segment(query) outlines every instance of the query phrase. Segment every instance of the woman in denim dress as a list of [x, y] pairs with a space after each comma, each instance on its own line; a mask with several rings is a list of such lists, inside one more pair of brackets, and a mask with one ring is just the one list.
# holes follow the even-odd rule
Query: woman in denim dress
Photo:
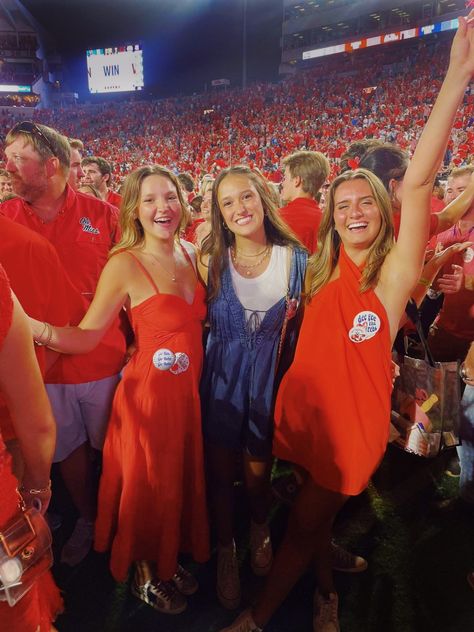
[[307, 254], [296, 238], [278, 215], [276, 197], [262, 176], [246, 167], [232, 167], [221, 172], [214, 184], [212, 206], [212, 232], [204, 243], [201, 261], [201, 275], [208, 280], [208, 312], [210, 331], [207, 339], [205, 361], [201, 386], [204, 432], [209, 470], [210, 492], [218, 540], [217, 591], [220, 602], [229, 609], [238, 607], [240, 600], [240, 587], [234, 535], [233, 491], [237, 463], [241, 457], [251, 517], [250, 540], [252, 570], [258, 575], [265, 575], [272, 565], [272, 550], [267, 520], [272, 439], [274, 396], [280, 378], [285, 369], [296, 341], [300, 297], [302, 293]]

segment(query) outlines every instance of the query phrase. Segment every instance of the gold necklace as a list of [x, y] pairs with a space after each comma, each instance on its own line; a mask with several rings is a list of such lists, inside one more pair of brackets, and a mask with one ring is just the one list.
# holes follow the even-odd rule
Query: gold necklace
[[264, 249], [258, 253], [254, 254], [246, 254], [241, 251], [237, 250], [234, 246], [234, 251], [236, 256], [240, 255], [241, 256], [249, 258], [253, 258], [258, 257], [264, 254], [268, 248], [270, 246], [266, 245]]
[[266, 258], [267, 258], [271, 251], [271, 245], [268, 245], [263, 252], [263, 256], [259, 260], [253, 264], [247, 265], [248, 264], [239, 263], [234, 249], [235, 248], [231, 247], [231, 257], [234, 265], [238, 266], [243, 269], [243, 270], [247, 276], [250, 276], [252, 269], [257, 267], [264, 262]]
[[176, 266], [175, 251], [173, 248], [174, 273], [170, 273], [168, 269], [164, 266], [154, 254], [150, 252], [145, 252], [145, 254], [147, 254], [151, 256], [161, 267], [170, 277], [173, 282], [177, 281], [176, 275], [176, 271], [177, 267]]

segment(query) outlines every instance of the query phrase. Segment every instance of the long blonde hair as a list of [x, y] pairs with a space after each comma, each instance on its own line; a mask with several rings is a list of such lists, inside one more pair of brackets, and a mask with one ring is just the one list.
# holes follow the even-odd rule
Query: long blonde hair
[[235, 241], [235, 236], [224, 223], [218, 201], [218, 194], [220, 185], [227, 176], [232, 175], [246, 176], [252, 183], [261, 199], [264, 213], [264, 226], [266, 237], [269, 243], [284, 246], [290, 245], [304, 249], [296, 236], [278, 214], [278, 207], [268, 183], [260, 174], [245, 166], [232, 166], [221, 171], [214, 182], [212, 197], [211, 218], [212, 231], [204, 240], [202, 246], [202, 255], [209, 255], [210, 259], [209, 280], [209, 300], [214, 299], [218, 294], [220, 286], [222, 273], [228, 264], [227, 250]]
[[150, 165], [141, 167], [130, 173], [125, 179], [122, 191], [122, 200], [120, 206], [120, 213], [119, 217], [121, 232], [121, 239], [110, 251], [109, 256], [121, 250], [131, 249], [144, 243], [144, 232], [140, 221], [137, 215], [140, 201], [141, 188], [144, 180], [149, 176], [156, 175], [164, 177], [169, 179], [175, 187], [178, 197], [181, 209], [181, 220], [175, 234], [178, 239], [179, 233], [186, 218], [184, 213], [185, 205], [178, 179], [173, 173], [166, 168], [158, 165]]
[[371, 172], [365, 169], [358, 169], [354, 171], [346, 171], [334, 180], [329, 190], [327, 204], [320, 227], [318, 237], [318, 246], [316, 252], [310, 259], [308, 265], [309, 284], [308, 301], [328, 282], [338, 262], [341, 242], [339, 235], [335, 228], [334, 216], [335, 202], [335, 193], [339, 185], [348, 181], [360, 179], [365, 180], [369, 185], [373, 196], [380, 211], [381, 221], [380, 230], [369, 249], [360, 284], [360, 292], [375, 287], [379, 278], [381, 267], [394, 242], [394, 235], [391, 204], [388, 194], [380, 179]]

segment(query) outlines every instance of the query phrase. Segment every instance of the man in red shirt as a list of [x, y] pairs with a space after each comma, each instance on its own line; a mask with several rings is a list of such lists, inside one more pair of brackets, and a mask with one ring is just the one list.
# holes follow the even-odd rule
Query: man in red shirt
[[318, 229], [322, 218], [322, 213], [316, 199], [317, 194], [328, 176], [330, 169], [329, 163], [325, 156], [319, 152], [309, 151], [298, 151], [283, 159], [282, 164], [284, 171], [283, 179], [281, 185], [281, 197], [285, 206], [280, 209], [280, 215], [298, 237], [311, 254], [316, 250]]
[[[51, 128], [25, 121], [15, 126], [7, 135], [5, 153], [6, 168], [11, 177], [13, 189], [18, 197], [3, 203], [0, 210], [4, 215], [44, 236], [53, 244], [70, 279], [84, 299], [84, 306], [71, 315], [71, 324], [76, 324], [81, 320], [94, 293], [98, 278], [117, 235], [117, 210], [105, 202], [74, 191], [67, 183], [70, 163], [70, 147], [66, 138]], [[79, 563], [91, 547], [95, 512], [95, 503], [90, 446], [99, 451], [102, 447], [112, 398], [124, 360], [126, 344], [118, 319], [111, 326], [102, 343], [92, 353], [73, 356], [63, 355], [46, 374], [47, 389], [57, 424], [57, 440], [55, 461], [59, 463], [64, 482], [80, 515], [73, 533], [63, 550], [62, 560], [72, 565]]]
[[[462, 287], [459, 292], [445, 294], [443, 306], [432, 328], [430, 339], [430, 346], [436, 361], [452, 361], [464, 358], [474, 337], [474, 247], [470, 247], [465, 252], [455, 255], [452, 263], [463, 269], [464, 278]], [[448, 205], [461, 195], [466, 196], [471, 191], [469, 208], [458, 222], [451, 228], [439, 234], [430, 243], [430, 248], [442, 247], [443, 249], [455, 243], [474, 242], [474, 167], [468, 166], [453, 169], [448, 179], [446, 191], [446, 201]], [[442, 283], [449, 282], [450, 276], [454, 276], [452, 267], [441, 270]], [[435, 289], [443, 290], [442, 286], [438, 288], [435, 281]], [[451, 280], [455, 284], [455, 277]]]
[[106, 201], [119, 209], [121, 201], [121, 196], [109, 188], [112, 177], [112, 171], [110, 163], [100, 156], [90, 156], [82, 159], [82, 168], [84, 175], [81, 183], [93, 185], [98, 191], [101, 196], [102, 200]]
[[75, 191], [79, 187], [84, 176], [84, 172], [82, 169], [82, 154], [84, 150], [84, 146], [81, 140], [77, 139], [69, 139], [70, 153], [70, 166], [68, 183]]

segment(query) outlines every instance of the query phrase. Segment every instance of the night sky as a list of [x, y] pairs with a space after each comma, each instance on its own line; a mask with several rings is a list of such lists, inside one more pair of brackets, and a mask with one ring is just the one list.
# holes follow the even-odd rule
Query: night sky
[[[66, 64], [67, 80], [64, 87], [79, 92], [83, 99], [87, 94], [87, 81], [85, 51], [89, 48], [100, 48], [122, 44], [141, 42], [144, 48], [145, 90], [158, 96], [202, 92], [212, 79], [227, 78], [235, 85], [240, 85], [242, 74], [242, 48], [243, 0], [23, 0], [23, 4], [54, 38]], [[247, 74], [249, 82], [257, 80], [275, 80], [278, 75], [283, 0], [247, 0]]]

